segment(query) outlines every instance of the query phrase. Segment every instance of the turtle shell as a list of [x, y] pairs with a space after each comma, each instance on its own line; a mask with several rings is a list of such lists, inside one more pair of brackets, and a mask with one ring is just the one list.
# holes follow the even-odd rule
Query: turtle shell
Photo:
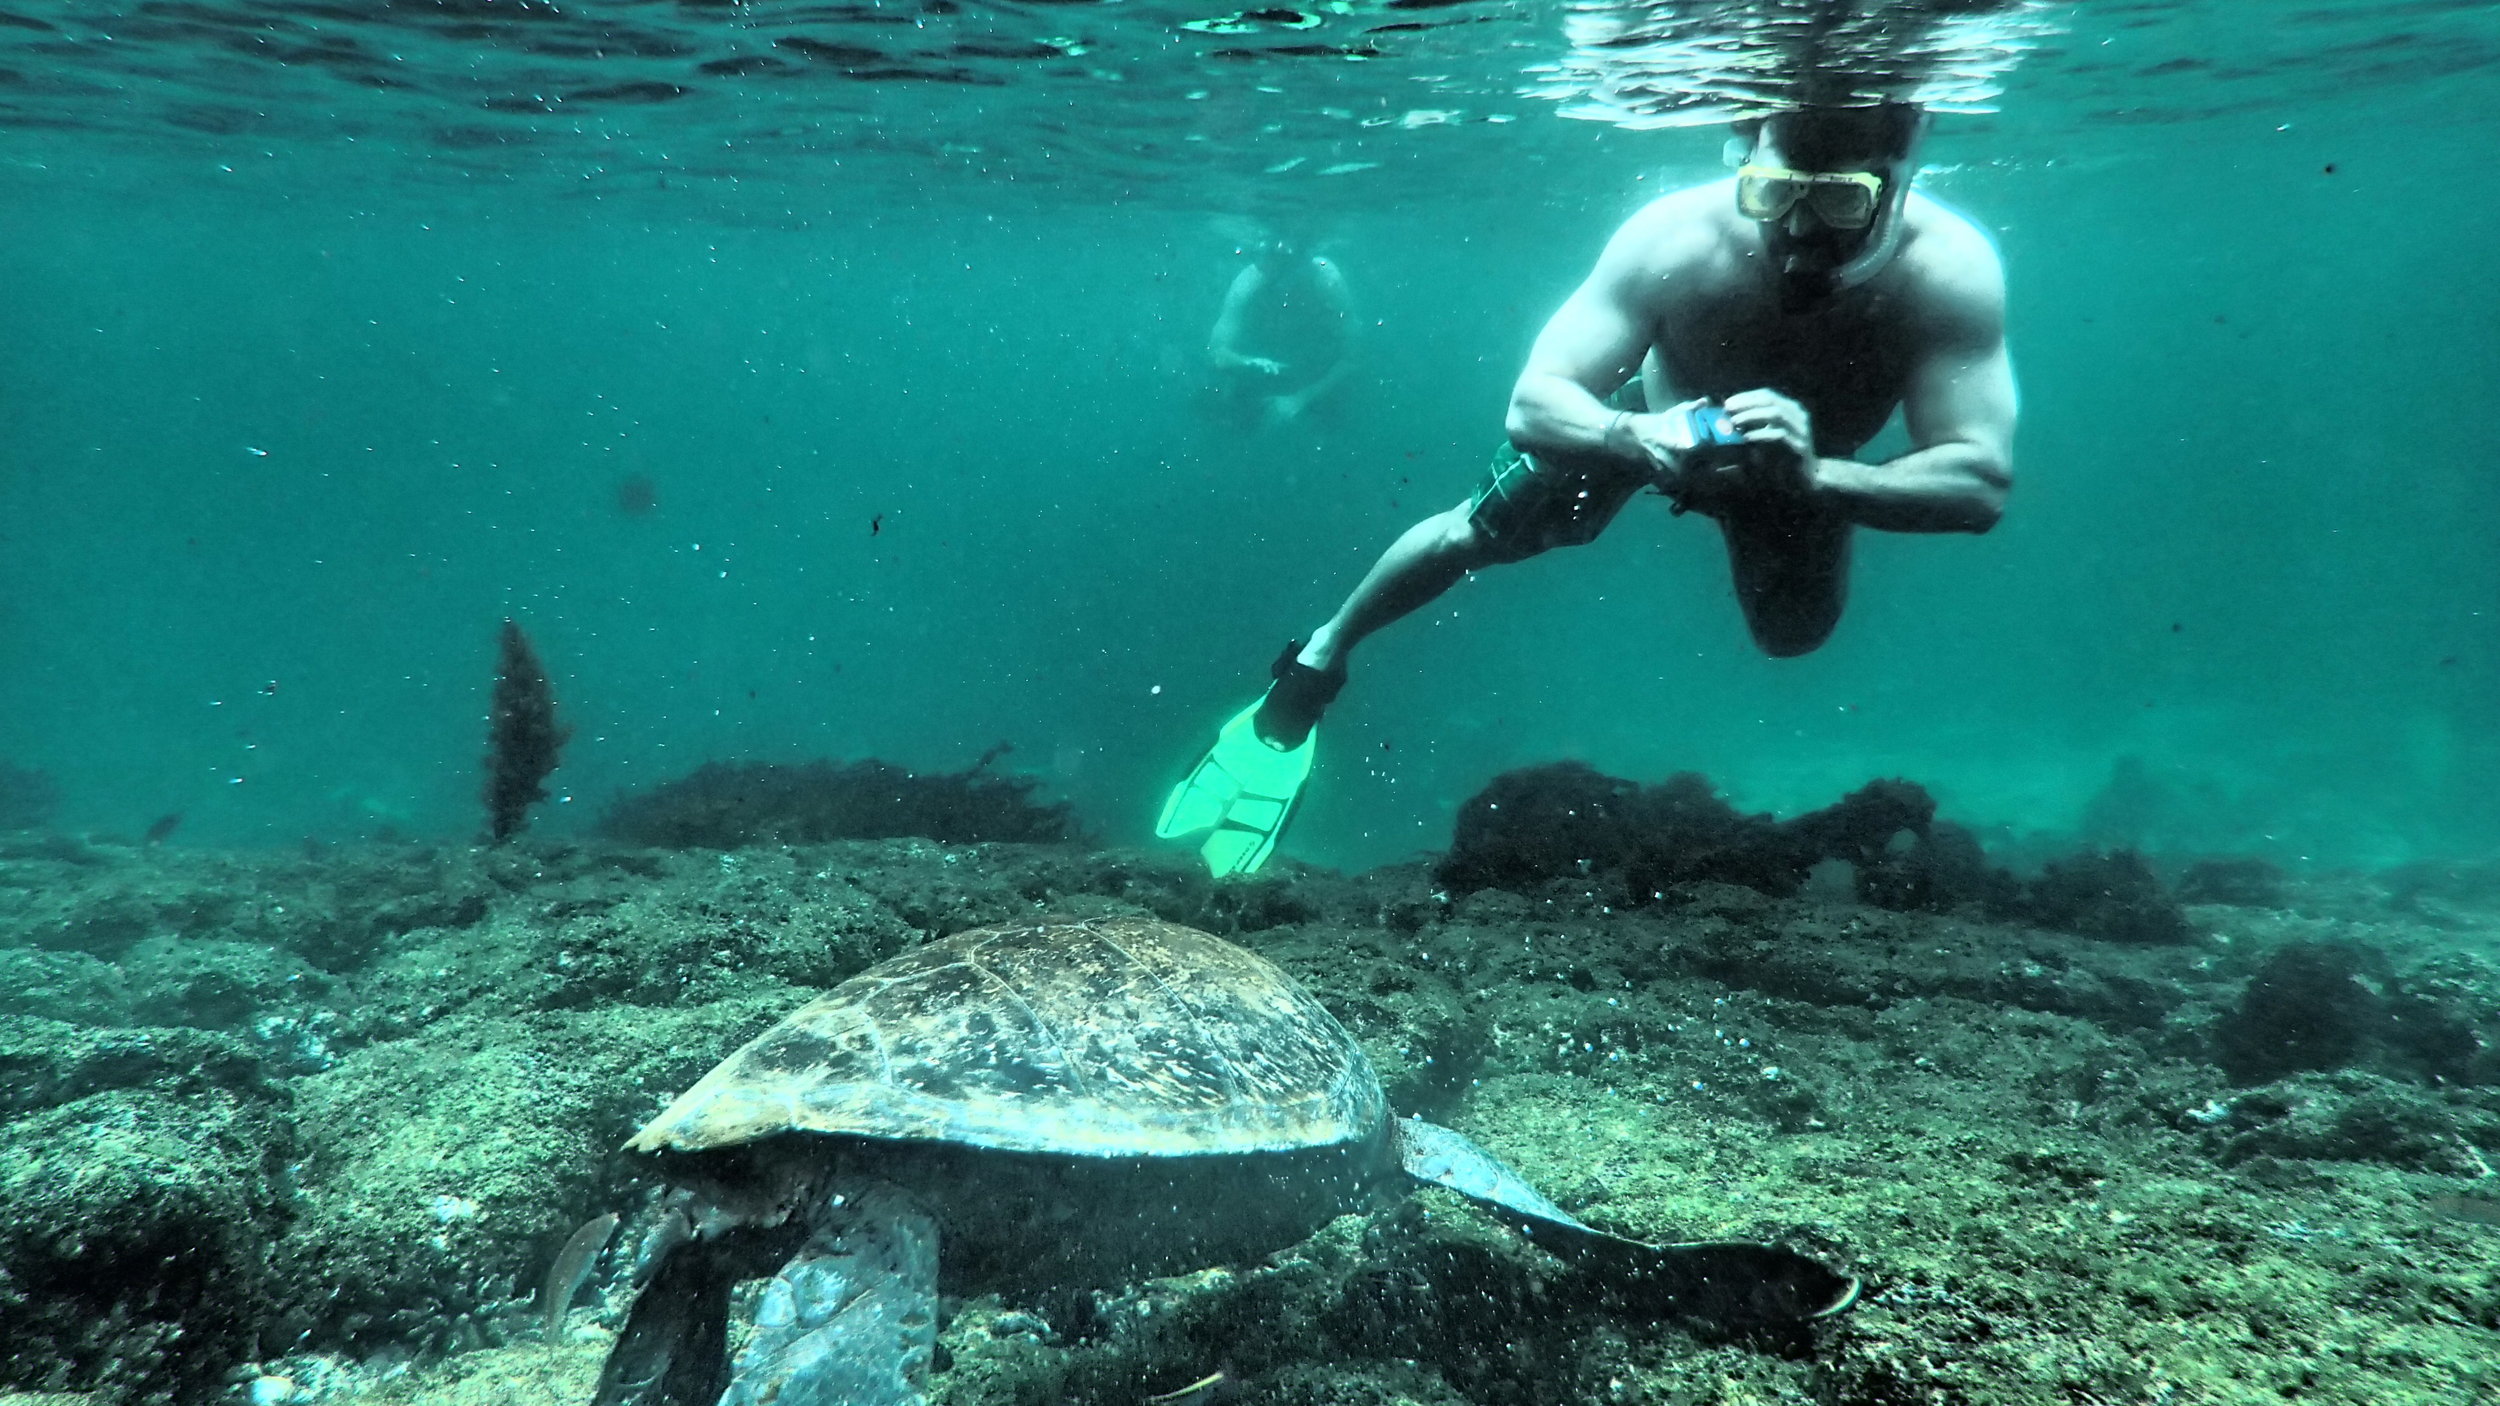
[[789, 1133], [943, 1142], [1008, 1151], [1108, 1158], [1237, 1154], [1334, 1146], [1373, 1135], [1387, 1115], [1378, 1079], [1356, 1042], [1304, 989], [1266, 959], [1203, 932], [1146, 918], [1010, 925], [973, 930], [911, 950], [847, 980], [732, 1054], [626, 1144], [634, 1152], [704, 1152]]

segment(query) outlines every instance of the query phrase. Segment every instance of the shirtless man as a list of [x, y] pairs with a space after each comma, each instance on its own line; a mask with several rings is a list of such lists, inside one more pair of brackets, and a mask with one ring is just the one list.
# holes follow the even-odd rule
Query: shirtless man
[[1325, 255], [1305, 252], [1290, 236], [1274, 235], [1260, 241], [1254, 258], [1230, 283], [1209, 337], [1208, 362], [1217, 379], [1214, 389], [1220, 401], [1234, 407], [1254, 407], [1259, 422], [1272, 426], [1300, 419], [1339, 388], [1350, 372], [1356, 327], [1351, 290], [1338, 263]]
[[[1908, 190], [1924, 113], [1899, 105], [1788, 111], [1738, 129], [1752, 146], [1735, 179], [1666, 195], [1633, 215], [1610, 241], [1592, 273], [1541, 332], [1512, 394], [1506, 424], [1513, 448], [1467, 501], [1418, 523], [1395, 542], [1328, 622], [1279, 656], [1267, 695], [1233, 721], [1166, 807], [1160, 835], [1215, 827], [1203, 851], [1216, 872], [1251, 872], [1266, 860], [1307, 776], [1312, 728], [1345, 681], [1347, 653], [1364, 637], [1429, 602], [1473, 569], [1594, 540], [1632, 495], [1650, 486], [1720, 526], [1743, 614], [1756, 642], [1773, 657], [1806, 654], [1827, 639], [1844, 608], [1853, 531], [1985, 532], [1998, 520], [2008, 488], [2017, 397], [2003, 331], [2003, 270], [1990, 240], [1964, 218]], [[1854, 459], [1900, 406], [1912, 451], [1879, 465]], [[1609, 403], [1637, 376], [1651, 412]]]

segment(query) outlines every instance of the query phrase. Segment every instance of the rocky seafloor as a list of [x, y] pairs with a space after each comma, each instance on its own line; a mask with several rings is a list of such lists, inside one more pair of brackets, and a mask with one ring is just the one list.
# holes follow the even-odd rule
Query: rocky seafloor
[[[1603, 839], [1541, 824], [1545, 855], [1475, 851], [1349, 877], [1279, 862], [1255, 880], [1211, 882], [1187, 853], [897, 839], [705, 849], [526, 840], [496, 849], [395, 843], [248, 854], [25, 834], [0, 838], [0, 1402], [584, 1401], [627, 1298], [626, 1253], [653, 1200], [612, 1155], [634, 1128], [731, 1049], [842, 977], [926, 939], [1002, 920], [1143, 913], [1229, 936], [1297, 975], [1364, 1044], [1397, 1106], [1467, 1132], [1589, 1222], [1651, 1240], [1745, 1238], [1797, 1247], [1866, 1278], [1858, 1307], [1809, 1331], [1750, 1336], [1646, 1316], [1456, 1197], [1429, 1191], [1331, 1226], [1272, 1259], [1103, 1290], [1076, 1310], [949, 1297], [932, 1393], [938, 1406], [1140, 1401], [1223, 1374], [1186, 1403], [1820, 1403], [2449, 1403], [2500, 1397], [2500, 873], [2466, 867], [2291, 877], [2254, 865], [2089, 867], [1940, 888], [1902, 869], [1903, 838], [1746, 868], [1638, 846], [1590, 863]], [[539, 1284], [576, 1226], [613, 1209], [625, 1223], [558, 1333], [546, 1333]], [[2083, 904], [2132, 875], [2150, 923]]]

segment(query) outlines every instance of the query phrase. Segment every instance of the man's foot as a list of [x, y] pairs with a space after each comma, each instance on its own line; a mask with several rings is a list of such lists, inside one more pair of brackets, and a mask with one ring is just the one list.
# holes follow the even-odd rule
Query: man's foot
[[1273, 684], [1259, 706], [1253, 722], [1260, 739], [1279, 751], [1291, 751], [1299, 747], [1347, 681], [1347, 670], [1342, 660], [1328, 670], [1315, 669], [1298, 661], [1302, 645], [1299, 640], [1289, 642], [1272, 666]]

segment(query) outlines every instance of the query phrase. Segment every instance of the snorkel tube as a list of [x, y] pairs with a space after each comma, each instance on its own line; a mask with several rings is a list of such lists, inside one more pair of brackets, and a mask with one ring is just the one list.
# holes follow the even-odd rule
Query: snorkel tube
[[1883, 203], [1859, 252], [1829, 273], [1834, 292], [1862, 286], [1890, 263], [1898, 249], [1905, 222], [1905, 209], [1916, 167], [1915, 156], [1928, 125], [1929, 115], [1924, 108], [1909, 107], [1901, 119], [1903, 123], [1896, 149], [1898, 154], [1881, 170], [1885, 183]]

